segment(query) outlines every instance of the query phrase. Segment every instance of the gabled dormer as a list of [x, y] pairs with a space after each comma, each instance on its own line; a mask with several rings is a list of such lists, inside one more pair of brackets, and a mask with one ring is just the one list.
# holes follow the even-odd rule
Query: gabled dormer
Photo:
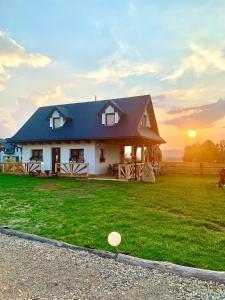
[[124, 113], [118, 105], [112, 101], [108, 101], [104, 106], [99, 113], [100, 118], [101, 116], [101, 121], [102, 125], [107, 126], [114, 126], [119, 123], [120, 119]]
[[65, 124], [70, 118], [66, 112], [65, 113], [65, 109], [62, 109], [58, 107], [55, 107], [48, 116], [49, 122], [49, 126], [53, 129], [57, 129], [63, 127]]

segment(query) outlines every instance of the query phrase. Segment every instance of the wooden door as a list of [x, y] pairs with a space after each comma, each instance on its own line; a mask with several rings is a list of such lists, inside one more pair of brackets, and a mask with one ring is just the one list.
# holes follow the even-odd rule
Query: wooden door
[[[52, 172], [55, 173], [55, 165], [56, 163], [60, 163], [61, 152], [59, 147], [55, 148], [52, 148]], [[60, 170], [60, 167], [58, 167], [57, 172]]]

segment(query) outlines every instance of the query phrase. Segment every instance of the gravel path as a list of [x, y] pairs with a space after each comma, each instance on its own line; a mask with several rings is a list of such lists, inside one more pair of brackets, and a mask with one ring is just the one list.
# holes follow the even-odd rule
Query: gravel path
[[163, 273], [121, 263], [116, 262], [112, 259], [105, 259], [83, 251], [75, 251], [56, 247], [41, 243], [8, 236], [0, 234], [0, 299], [9, 300], [31, 299], [35, 300], [46, 299], [56, 300], [59, 299], [102, 299], [106, 300], [111, 299], [133, 299], [164, 300], [186, 299], [203, 300], [225, 299], [225, 285], [212, 282], [206, 282], [198, 280], [194, 278], [184, 278], [167, 273]]

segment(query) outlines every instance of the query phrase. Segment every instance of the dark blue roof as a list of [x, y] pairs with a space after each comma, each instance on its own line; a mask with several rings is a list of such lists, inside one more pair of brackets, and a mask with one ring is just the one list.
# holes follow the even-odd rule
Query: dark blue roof
[[[104, 139], [129, 138], [142, 137], [153, 140], [156, 142], [160, 143], [164, 142], [158, 134], [158, 130], [150, 95], [143, 96], [140, 96], [116, 99], [87, 102], [82, 102], [71, 104], [52, 106], [44, 107], [40, 107], [14, 136], [9, 141], [17, 143], [40, 141], [60, 141], [73, 140]], [[119, 122], [119, 123], [111, 127], [102, 125], [101, 118], [99, 112], [104, 108], [106, 104], [113, 102], [123, 113]], [[56, 109], [68, 118], [63, 127], [55, 129], [50, 128], [49, 123], [49, 115]], [[146, 129], [144, 136], [141, 133], [137, 127], [146, 108], [150, 108], [150, 116], [152, 127], [152, 129]]]

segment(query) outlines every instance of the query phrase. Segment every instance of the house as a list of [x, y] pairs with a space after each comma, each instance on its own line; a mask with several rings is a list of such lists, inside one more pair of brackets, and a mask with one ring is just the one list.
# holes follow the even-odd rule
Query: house
[[20, 162], [22, 159], [22, 148], [19, 146], [18, 145], [7, 142], [7, 140], [5, 139], [0, 139], [0, 163], [3, 163], [7, 161], [18, 162]]
[[[132, 158], [136, 161], [136, 154], [138, 147], [141, 147], [141, 161], [147, 160], [144, 149], [148, 149], [150, 159], [154, 146], [166, 142], [160, 137], [156, 120], [150, 95], [139, 96], [107, 100], [87, 102], [82, 102], [71, 104], [42, 107], [40, 107], [22, 127], [10, 140], [10, 142], [22, 144], [23, 154], [22, 162], [41, 162], [41, 167], [42, 171], [48, 170], [54, 173], [55, 171], [64, 173], [71, 172], [78, 173], [85, 167], [81, 164], [88, 164], [89, 174], [94, 175], [105, 174], [113, 164], [124, 163], [124, 146], [132, 146], [133, 155]], [[70, 163], [74, 163], [72, 172]]]

